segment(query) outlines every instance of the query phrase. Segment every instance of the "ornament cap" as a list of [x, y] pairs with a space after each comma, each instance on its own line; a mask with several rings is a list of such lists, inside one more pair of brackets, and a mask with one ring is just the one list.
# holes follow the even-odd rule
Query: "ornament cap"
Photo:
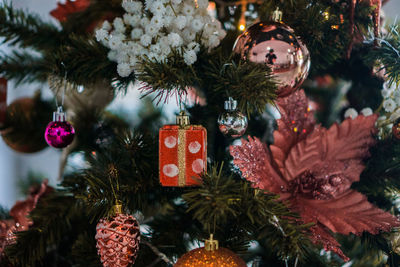
[[236, 110], [237, 106], [237, 101], [235, 100], [231, 97], [229, 97], [227, 101], [224, 102], [224, 106], [225, 110], [231, 111]]
[[279, 10], [279, 7], [277, 7], [275, 11], [272, 14], [272, 21], [277, 22], [282, 22], [282, 18], [283, 12]]
[[180, 111], [179, 115], [176, 118], [176, 124], [182, 127], [184, 127], [190, 125], [190, 121], [189, 116], [184, 112], [186, 111]]
[[57, 107], [57, 111], [55, 112], [53, 112], [53, 121], [58, 122], [65, 122], [67, 119], [67, 113], [63, 111], [63, 107], [62, 106], [58, 106], [60, 107]]
[[210, 238], [205, 241], [205, 250], [208, 251], [215, 251], [219, 249], [219, 244], [218, 240], [214, 240], [213, 238], [213, 234], [210, 234]]
[[114, 213], [117, 215], [118, 214], [122, 214], [123, 210], [122, 212], [122, 205], [119, 203], [117, 203], [117, 204], [113, 206]]

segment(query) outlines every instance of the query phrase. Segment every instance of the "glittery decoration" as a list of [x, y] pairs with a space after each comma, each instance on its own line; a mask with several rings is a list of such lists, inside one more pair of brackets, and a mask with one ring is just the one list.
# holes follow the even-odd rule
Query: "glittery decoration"
[[14, 242], [15, 237], [14, 230], [16, 229], [14, 220], [2, 220], [4, 221], [0, 221], [0, 257], [6, 246]]
[[202, 248], [195, 249], [183, 255], [177, 262], [173, 267], [246, 267], [246, 263], [239, 257], [231, 251], [225, 248], [220, 248], [214, 251], [207, 251], [204, 247]]
[[39, 188], [35, 187], [30, 187], [30, 193], [26, 200], [22, 201], [17, 201], [10, 211], [10, 216], [13, 218], [9, 220], [0, 221], [0, 255], [7, 245], [15, 243], [16, 239], [15, 233], [19, 231], [26, 231], [33, 224], [32, 220], [28, 217], [31, 211], [35, 208], [40, 197], [53, 191], [53, 188], [48, 186], [48, 180], [44, 180]]
[[376, 140], [371, 135], [377, 131], [374, 126], [377, 116], [373, 115], [365, 117], [361, 115], [354, 119], [349, 118], [344, 121], [340, 125], [336, 123], [327, 129], [315, 124], [312, 112], [308, 108], [308, 102], [304, 92], [299, 91], [284, 99], [279, 99], [277, 103], [281, 113], [281, 117], [278, 121], [278, 130], [274, 132], [274, 142], [269, 148], [257, 139], [249, 137], [248, 141], [242, 140], [241, 146], [230, 146], [231, 154], [234, 158], [234, 163], [240, 168], [243, 177], [252, 182], [254, 186], [280, 195], [281, 200], [289, 201], [291, 209], [299, 213], [303, 223], [316, 223], [311, 229], [311, 238], [313, 242], [323, 244], [325, 249], [333, 251], [345, 260], [349, 260], [340, 249], [339, 243], [332, 237], [331, 232], [346, 234], [352, 233], [360, 235], [364, 230], [374, 234], [384, 231], [389, 231], [392, 227], [400, 225], [399, 221], [392, 215], [370, 204], [365, 196], [350, 188], [353, 182], [359, 181], [360, 175], [364, 168], [362, 160], [369, 155], [369, 147], [374, 144]]
[[159, 163], [160, 181], [163, 186], [187, 186], [198, 185], [200, 182], [200, 176], [203, 171], [206, 170], [207, 152], [207, 132], [205, 128], [201, 126], [193, 125], [180, 126], [178, 125], [164, 125], [159, 132]]
[[45, 139], [47, 143], [51, 146], [55, 148], [64, 148], [70, 144], [71, 144], [73, 140], [75, 135], [75, 131], [71, 124], [69, 122], [65, 121], [51, 121], [46, 128], [45, 135]]
[[186, 133], [185, 129], [178, 129], [178, 141], [179, 139], [178, 146], [178, 186], [184, 186], [185, 184], [185, 179], [186, 159], [185, 150], [186, 142]]
[[117, 214], [113, 219], [109, 220], [105, 219], [101, 219], [97, 225], [96, 230], [97, 232], [95, 237], [97, 241], [97, 246], [98, 254], [100, 255], [103, 266], [108, 267], [124, 267], [132, 265], [136, 258], [139, 249], [140, 235], [140, 231], [138, 222], [133, 216], [124, 214]]

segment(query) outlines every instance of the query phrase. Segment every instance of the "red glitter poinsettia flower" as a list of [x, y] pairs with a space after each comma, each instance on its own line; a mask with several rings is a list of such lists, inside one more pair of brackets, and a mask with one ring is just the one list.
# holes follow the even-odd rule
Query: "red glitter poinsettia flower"
[[24, 231], [28, 230], [33, 223], [29, 216], [30, 212], [35, 209], [37, 203], [42, 196], [51, 193], [54, 189], [48, 185], [48, 181], [46, 178], [39, 187], [35, 186], [31, 187], [29, 191], [29, 195], [26, 200], [21, 201], [17, 201], [15, 205], [12, 208], [9, 213], [12, 219], [0, 221], [0, 256], [6, 246], [15, 242], [16, 238], [15, 232]]
[[350, 188], [353, 182], [359, 181], [360, 175], [364, 168], [362, 160], [370, 155], [368, 150], [375, 142], [373, 135], [376, 131], [374, 126], [377, 116], [359, 116], [354, 119], [348, 118], [341, 124], [334, 124], [328, 130], [316, 124], [313, 114], [308, 105], [308, 101], [303, 90], [296, 92], [285, 98], [279, 99], [277, 103], [281, 113], [281, 118], [277, 121], [279, 129], [274, 132], [274, 144], [269, 147], [255, 138], [249, 137], [249, 141], [242, 140], [241, 146], [231, 146], [230, 151], [236, 165], [240, 168], [243, 177], [252, 182], [255, 187], [279, 194], [281, 200], [289, 201], [291, 209], [299, 213], [304, 223], [315, 223], [311, 230], [311, 241], [323, 244], [325, 249], [336, 253], [346, 261], [349, 260], [340, 249], [340, 245], [331, 234], [331, 232], [347, 235], [351, 233], [359, 235], [365, 231], [376, 234], [382, 231], [389, 231], [392, 227], [400, 225], [399, 221], [393, 215], [378, 208], [369, 203], [364, 195]]

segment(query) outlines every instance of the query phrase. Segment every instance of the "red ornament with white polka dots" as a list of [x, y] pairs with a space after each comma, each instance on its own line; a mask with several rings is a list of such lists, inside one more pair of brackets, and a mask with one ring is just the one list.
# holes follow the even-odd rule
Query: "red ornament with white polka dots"
[[182, 111], [178, 117], [177, 115], [177, 125], [166, 125], [161, 128], [159, 132], [159, 163], [160, 181], [163, 186], [193, 186], [201, 183], [200, 176], [206, 169], [207, 157], [207, 133], [204, 127], [197, 125], [190, 125], [188, 116]]

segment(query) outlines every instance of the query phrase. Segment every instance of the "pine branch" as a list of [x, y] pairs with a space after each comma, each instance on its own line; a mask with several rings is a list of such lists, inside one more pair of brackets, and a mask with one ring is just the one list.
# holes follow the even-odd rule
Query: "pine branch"
[[[188, 206], [188, 212], [191, 212], [193, 217], [202, 223], [206, 232], [211, 233], [215, 233], [217, 238], [221, 239], [221, 243], [237, 251], [244, 251], [249, 241], [255, 238], [263, 239], [268, 237], [268, 242], [276, 248], [277, 254], [283, 257], [289, 256], [294, 257], [303, 255], [308, 242], [304, 234], [308, 226], [306, 225], [299, 225], [295, 220], [298, 216], [290, 212], [284, 204], [278, 201], [276, 195], [266, 194], [263, 192], [257, 193], [256, 189], [251, 188], [247, 182], [241, 180], [236, 181], [222, 172], [222, 168], [215, 166], [206, 174], [202, 176], [203, 184], [198, 189], [194, 189], [189, 192], [184, 194], [183, 198], [186, 202]], [[256, 234], [261, 230], [261, 234]]]
[[37, 15], [28, 14], [26, 11], [13, 9], [12, 3], [7, 2], [0, 3], [0, 36], [4, 37], [3, 43], [7, 43], [11, 45], [19, 45], [22, 47], [29, 47], [43, 51], [48, 51], [48, 50], [58, 46], [63, 42], [64, 37], [63, 33], [58, 30], [57, 27], [49, 23], [45, 22]]
[[8, 55], [0, 54], [0, 75], [5, 78], [9, 80], [14, 80], [17, 85], [22, 83], [43, 82], [47, 81], [48, 74], [52, 72], [52, 70], [47, 60], [42, 57], [34, 55], [25, 51], [13, 50]]
[[176, 94], [176, 97], [180, 97], [185, 94], [187, 88], [194, 86], [199, 83], [199, 79], [195, 71], [192, 66], [187, 66], [183, 59], [182, 53], [174, 49], [166, 60], [154, 62], [150, 60], [144, 60], [140, 67], [137, 75], [139, 80], [145, 83], [142, 89], [148, 94], [155, 93], [155, 98], [158, 102], [163, 101], [167, 101], [168, 97]]
[[183, 61], [180, 54], [176, 52], [168, 61], [162, 62], [155, 62], [145, 61], [138, 77], [138, 79], [146, 83], [145, 89], [148, 89], [148, 93], [155, 93], [155, 98], [159, 101], [166, 99], [174, 94], [179, 97], [184, 101], [187, 87], [193, 87], [197, 88], [205, 93], [209, 106], [220, 106], [224, 99], [229, 96], [233, 97], [239, 101], [239, 108], [243, 110], [249, 114], [255, 112], [262, 112], [267, 103], [271, 103], [275, 97], [276, 86], [271, 74], [270, 69], [266, 66], [249, 62], [237, 62], [224, 56], [222, 49], [218, 49], [210, 54], [204, 51], [199, 54], [199, 60], [192, 66], [187, 66]]
[[[185, 253], [192, 242], [196, 240], [203, 240], [208, 237], [202, 231], [202, 226], [198, 221], [193, 219], [190, 213], [187, 213], [187, 207], [179, 197], [176, 201], [171, 201], [155, 214], [152, 220], [146, 223], [151, 227], [150, 240], [151, 244], [157, 247], [162, 253], [166, 254], [169, 258], [178, 257]], [[143, 258], [145, 255], [138, 255]]]
[[94, 226], [90, 233], [86, 232], [81, 233], [77, 238], [71, 249], [71, 255], [73, 258], [74, 262], [80, 266], [86, 266], [101, 267], [102, 266], [100, 258], [97, 254], [95, 234], [96, 232]]
[[103, 217], [107, 217], [115, 204], [116, 200], [121, 201], [126, 209], [132, 211], [141, 210], [145, 215], [149, 212], [154, 212], [154, 206], [161, 202], [166, 202], [176, 197], [179, 191], [171, 190], [163, 190], [159, 183], [158, 174], [158, 161], [155, 141], [150, 134], [125, 132], [121, 134], [117, 140], [102, 150], [97, 152], [88, 159], [90, 167], [85, 170], [79, 175], [75, 175], [64, 180], [63, 185], [69, 190], [73, 192], [76, 198], [84, 200], [87, 203], [89, 216], [91, 221], [97, 221]]
[[[382, 208], [387, 210], [392, 208], [394, 199], [394, 195], [390, 196], [389, 192], [400, 192], [400, 143], [389, 139], [379, 141], [370, 151], [372, 156], [366, 161], [366, 168], [361, 175], [359, 183], [354, 183], [353, 187], [362, 193], [367, 195], [369, 200]], [[398, 213], [397, 208], [395, 213]]]
[[276, 84], [268, 67], [262, 64], [258, 64], [250, 62], [238, 61], [225, 58], [218, 52], [207, 57], [205, 63], [201, 62], [198, 73], [202, 81], [200, 88], [204, 90], [207, 96], [208, 104], [222, 107], [223, 100], [230, 96], [238, 100], [238, 105], [239, 109], [245, 112], [249, 115], [255, 112], [263, 112], [267, 103], [272, 103], [275, 98]]
[[46, 254], [49, 253], [49, 249], [56, 247], [65, 237], [72, 238], [71, 230], [74, 229], [75, 233], [79, 232], [79, 224], [75, 221], [82, 216], [82, 210], [77, 208], [75, 198], [55, 193], [40, 200], [36, 208], [32, 211], [30, 215], [35, 225], [27, 231], [17, 233], [17, 242], [13, 245], [6, 247], [6, 254], [9, 259], [14, 265], [23, 266], [40, 266], [40, 262], [44, 260]]
[[[396, 85], [400, 84], [400, 34], [399, 29], [400, 23], [389, 26], [388, 34], [382, 38], [377, 40], [380, 42], [380, 46], [376, 49], [372, 50], [365, 58], [366, 62], [371, 65], [377, 62], [382, 65], [378, 67], [384, 66], [385, 75], [387, 75], [389, 83], [395, 83]], [[371, 37], [368, 41], [371, 43], [375, 40]]]
[[[103, 46], [97, 42], [91, 37], [79, 36], [71, 33], [64, 45], [58, 47], [50, 54], [48, 54], [49, 60], [53, 64], [54, 73], [63, 78], [67, 71], [67, 80], [75, 84], [83, 84], [94, 83], [100, 79], [106, 80], [110, 82], [117, 78], [116, 67], [116, 63], [110, 61], [107, 56], [108, 50]], [[121, 79], [119, 87], [123, 87], [129, 85]], [[134, 79], [129, 80], [134, 82]]]

